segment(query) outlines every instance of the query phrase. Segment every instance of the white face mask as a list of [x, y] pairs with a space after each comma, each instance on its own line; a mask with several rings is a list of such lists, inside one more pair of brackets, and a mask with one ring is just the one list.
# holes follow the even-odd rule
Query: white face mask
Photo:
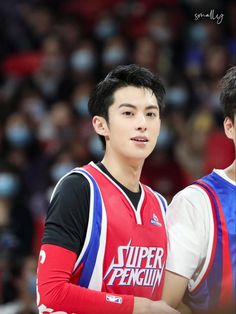
[[110, 48], [105, 50], [103, 54], [103, 60], [104, 64], [109, 65], [113, 65], [120, 64], [124, 62], [126, 58], [126, 54], [124, 50], [125, 49], [123, 49], [119, 47], [112, 47]]
[[23, 105], [23, 110], [29, 115], [30, 115], [33, 120], [37, 122], [41, 122], [44, 117], [47, 115], [46, 106], [42, 99], [38, 98], [29, 98], [31, 99], [26, 99]]
[[151, 30], [151, 35], [156, 42], [161, 43], [169, 43], [169, 40], [170, 42], [172, 36], [171, 32], [168, 28], [162, 27], [156, 27]]
[[18, 190], [19, 185], [18, 178], [14, 175], [10, 173], [5, 172], [1, 172], [3, 173], [0, 173], [0, 197], [8, 197], [6, 198], [14, 197], [16, 194]]
[[167, 127], [163, 125], [161, 128], [159, 136], [157, 142], [157, 146], [156, 144], [157, 149], [164, 149], [169, 148], [172, 142], [173, 136], [171, 132], [168, 127]]
[[182, 108], [185, 104], [188, 98], [188, 95], [186, 89], [182, 87], [172, 87], [171, 89], [170, 87], [167, 93], [167, 101], [173, 106], [171, 107], [178, 108]]
[[99, 159], [103, 156], [104, 152], [103, 147], [101, 141], [97, 135], [93, 136], [89, 141], [89, 145], [88, 143], [89, 149], [91, 153], [95, 158]]
[[76, 71], [91, 71], [94, 69], [96, 61], [93, 52], [87, 49], [81, 49], [74, 52], [74, 53], [71, 58], [71, 65], [73, 70]]
[[108, 19], [104, 19], [97, 24], [95, 28], [95, 34], [99, 39], [104, 40], [108, 39], [117, 34], [117, 26], [112, 20]]
[[73, 105], [75, 109], [78, 114], [84, 117], [88, 117], [89, 116], [88, 105], [89, 97], [87, 96], [83, 96], [76, 98], [73, 104]]
[[190, 32], [190, 36], [189, 36], [191, 41], [198, 44], [203, 44], [201, 43], [207, 42], [207, 41], [209, 37], [208, 31], [206, 27], [202, 24], [198, 23], [200, 24], [196, 24], [192, 25], [189, 32]]
[[59, 181], [65, 174], [72, 170], [75, 166], [72, 162], [65, 162], [61, 163], [58, 163], [54, 165], [53, 166], [50, 173], [53, 180], [55, 182]]
[[10, 127], [8, 128], [6, 132], [6, 137], [9, 143], [14, 146], [19, 147], [25, 147], [31, 142], [32, 138], [32, 134], [29, 128], [25, 125], [16, 125], [18, 126]]

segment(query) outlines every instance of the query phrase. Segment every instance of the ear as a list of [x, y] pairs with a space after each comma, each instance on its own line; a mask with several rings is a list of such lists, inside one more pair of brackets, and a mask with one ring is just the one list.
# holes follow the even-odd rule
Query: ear
[[234, 125], [232, 121], [229, 117], [226, 117], [224, 121], [224, 128], [226, 136], [230, 139], [234, 139], [235, 137], [235, 130]]
[[108, 132], [109, 130], [107, 122], [104, 117], [98, 116], [94, 116], [92, 120], [92, 122], [95, 132], [99, 135], [106, 137], [108, 136]]

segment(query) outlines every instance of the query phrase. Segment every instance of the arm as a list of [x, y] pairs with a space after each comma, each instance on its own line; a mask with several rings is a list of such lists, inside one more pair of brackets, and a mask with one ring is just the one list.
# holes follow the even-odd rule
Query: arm
[[134, 297], [134, 308], [132, 314], [179, 314], [180, 312], [172, 308], [165, 303], [167, 302], [161, 301], [153, 301], [143, 298], [138, 297]]
[[122, 304], [106, 301], [106, 293], [92, 290], [71, 283], [70, 281], [72, 274], [74, 265], [77, 258], [76, 254], [73, 252], [58, 246], [46, 244], [42, 246], [38, 267], [38, 271], [37, 275], [38, 279], [37, 286], [37, 303], [40, 313], [47, 313], [49, 309], [51, 309], [56, 312], [60, 312], [82, 314], [89, 314], [102, 313], [106, 314], [113, 313], [132, 313], [133, 303], [133, 296], [122, 296]]
[[200, 271], [206, 254], [206, 250], [208, 241], [206, 241], [206, 233], [204, 213], [204, 199], [202, 202], [202, 195], [195, 189], [188, 187], [175, 196], [168, 209], [166, 218], [167, 222], [168, 242], [169, 245], [168, 252], [165, 281], [163, 293], [163, 299], [171, 306], [176, 307], [180, 304], [190, 279], [196, 280], [196, 273]]
[[175, 308], [177, 308], [178, 307], [184, 295], [188, 283], [188, 279], [182, 276], [172, 272], [166, 270], [164, 287], [163, 291], [162, 298], [166, 303]]
[[120, 303], [111, 302], [106, 298], [112, 294], [92, 290], [70, 283], [73, 267], [77, 257], [75, 253], [59, 246], [46, 244], [42, 246], [38, 267], [37, 298], [37, 304], [40, 313], [47, 313], [52, 310], [61, 312], [79, 314], [111, 314], [109, 313], [118, 314], [177, 314], [178, 312], [170, 307], [163, 301], [156, 302], [143, 298], [135, 297], [128, 295], [118, 295], [119, 299], [123, 301]]
[[123, 300], [119, 303], [111, 302], [112, 298], [107, 298], [110, 294], [85, 288], [71, 282], [74, 266], [77, 258], [82, 248], [87, 227], [89, 202], [89, 188], [87, 180], [75, 175], [65, 179], [59, 187], [48, 210], [43, 241], [38, 268], [37, 303], [40, 313], [45, 313], [58, 311], [64, 314], [101, 314], [133, 314], [174, 314], [178, 313], [163, 302], [154, 302], [150, 300], [129, 295], [122, 295], [118, 296], [118, 300]]

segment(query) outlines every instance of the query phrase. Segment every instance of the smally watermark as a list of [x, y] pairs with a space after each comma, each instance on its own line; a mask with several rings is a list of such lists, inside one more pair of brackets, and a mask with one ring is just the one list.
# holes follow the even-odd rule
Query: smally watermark
[[215, 12], [213, 8], [212, 10], [211, 8], [210, 13], [195, 13], [195, 21], [199, 21], [197, 20], [204, 18], [209, 18], [209, 19], [214, 21], [215, 19], [217, 23], [217, 24], [221, 24], [223, 20], [224, 14], [220, 13], [222, 14], [215, 14]]

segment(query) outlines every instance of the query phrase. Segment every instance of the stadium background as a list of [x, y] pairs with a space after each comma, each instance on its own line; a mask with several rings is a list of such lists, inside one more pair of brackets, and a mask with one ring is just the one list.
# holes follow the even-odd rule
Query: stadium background
[[145, 165], [142, 180], [171, 200], [174, 194], [190, 182], [215, 168], [225, 167], [234, 157], [233, 145], [224, 137], [222, 126], [223, 120], [219, 100], [218, 82], [229, 66], [236, 64], [236, 5], [233, 1], [173, 0], [136, 0], [131, 1], [117, 0], [43, 0], [9, 0], [0, 2], [0, 173], [0, 314], [22, 314], [37, 313], [35, 306], [35, 280], [36, 264], [49, 196], [56, 181], [66, 172], [75, 166], [79, 166], [91, 160], [98, 161], [102, 153], [101, 146], [92, 129], [86, 106], [91, 89], [110, 69], [119, 64], [138, 63], [161, 75], [167, 89], [166, 101], [167, 107], [162, 120], [162, 128], [156, 149]]

